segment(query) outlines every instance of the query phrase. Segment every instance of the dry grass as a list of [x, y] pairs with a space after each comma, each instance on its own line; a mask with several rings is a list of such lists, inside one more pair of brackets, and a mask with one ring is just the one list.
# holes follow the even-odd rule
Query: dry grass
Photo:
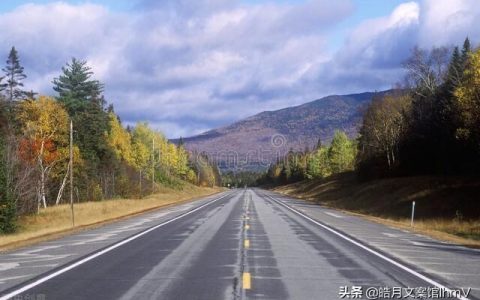
[[474, 248], [480, 248], [480, 220], [470, 221], [460, 221], [441, 219], [415, 220], [414, 227], [411, 228], [410, 219], [402, 219], [396, 220], [387, 218], [383, 218], [342, 210], [346, 213], [362, 217], [371, 221], [382, 224], [425, 235], [441, 241], [447, 242]]
[[157, 194], [146, 197], [142, 199], [120, 199], [95, 202], [86, 202], [75, 204], [74, 208], [75, 214], [75, 228], [72, 228], [70, 205], [61, 205], [41, 210], [38, 215], [23, 216], [19, 218], [19, 229], [17, 233], [9, 235], [0, 235], [0, 249], [5, 250], [27, 245], [40, 241], [54, 238], [103, 224], [109, 222], [157, 208], [181, 203], [189, 200], [219, 192], [221, 188], [215, 188], [199, 187], [190, 185], [186, 185], [182, 190], [175, 190], [166, 188], [162, 188]]
[[480, 203], [477, 199], [480, 188], [480, 180], [471, 178], [417, 177], [395, 178], [365, 182], [357, 182], [353, 174], [343, 174], [322, 180], [306, 181], [276, 188], [277, 192], [293, 196], [364, 217], [373, 221], [404, 229], [411, 230], [409, 217], [411, 208], [411, 201], [416, 201], [416, 218], [414, 231], [442, 240], [473, 247], [480, 247]]

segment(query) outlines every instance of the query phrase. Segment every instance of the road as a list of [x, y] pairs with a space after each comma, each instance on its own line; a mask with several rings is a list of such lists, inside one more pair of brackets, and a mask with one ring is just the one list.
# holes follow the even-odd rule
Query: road
[[[15, 296], [20, 299], [285, 299], [350, 299], [362, 293], [364, 300], [368, 291], [372, 300], [377, 292], [385, 293], [384, 299], [399, 299], [395, 293], [401, 293], [403, 297], [412, 299], [424, 292], [457, 292], [456, 296], [436, 299], [480, 299], [480, 251], [439, 242], [414, 233], [394, 229], [346, 214], [258, 189], [237, 189], [167, 211], [140, 216], [135, 219], [97, 229], [93, 232], [85, 233], [93, 243], [77, 243], [79, 236], [68, 237], [33, 247], [2, 254], [0, 258], [0, 275], [11, 280], [0, 281], [1, 300]], [[51, 255], [50, 260], [30, 261], [24, 265], [14, 261], [43, 251]], [[462, 293], [471, 288], [468, 298]], [[113, 237], [111, 232], [122, 233]], [[134, 229], [122, 232], [121, 228]], [[75, 249], [76, 255], [68, 256]], [[44, 261], [54, 262], [49, 266]]]

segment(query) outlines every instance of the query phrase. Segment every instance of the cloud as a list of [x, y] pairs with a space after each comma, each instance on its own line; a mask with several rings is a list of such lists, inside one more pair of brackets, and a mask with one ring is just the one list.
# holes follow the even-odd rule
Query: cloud
[[421, 24], [419, 31], [419, 45], [427, 47], [433, 45], [439, 46], [447, 44], [461, 44], [467, 35], [478, 43], [480, 40], [480, 6], [477, 0], [429, 0], [421, 2], [421, 9], [423, 13], [420, 18]]
[[187, 136], [249, 116], [263, 110], [271, 110], [310, 101], [330, 93], [345, 93], [387, 88], [401, 76], [400, 62], [407, 57], [410, 49], [416, 44], [427, 47], [438, 44], [458, 43], [468, 34], [475, 41], [480, 40], [479, 9], [473, 0], [428, 0], [401, 4], [392, 12], [383, 17], [364, 21], [350, 30], [344, 44], [333, 54], [328, 42], [339, 24], [354, 12], [353, 2], [346, 0], [337, 1], [313, 0], [298, 2], [257, 2], [248, 4], [239, 0], [167, 0], [163, 1], [139, 0], [132, 12], [113, 11], [101, 5], [87, 4], [74, 5], [58, 2], [42, 5], [26, 4], [0, 16], [0, 44], [6, 45], [5, 58], [10, 45], [16, 45], [28, 76], [27, 88], [53, 95], [51, 82], [60, 72], [63, 65], [73, 57], [87, 60], [97, 78], [106, 84], [106, 99], [113, 103], [125, 124], [133, 124], [137, 121], [148, 121], [170, 137]]
[[401, 65], [409, 56], [413, 47], [417, 45], [428, 49], [435, 46], [444, 46], [461, 45], [467, 35], [477, 44], [480, 40], [480, 8], [477, 1], [472, 0], [425, 0], [418, 2], [409, 2], [398, 5], [389, 15], [378, 18], [366, 20], [351, 30], [344, 44], [329, 62], [316, 66], [311, 77], [316, 81], [322, 81], [326, 89], [336, 91], [339, 86], [343, 87], [342, 93], [386, 89], [401, 81], [404, 73]]
[[323, 77], [327, 73], [326, 81], [332, 86], [342, 83], [346, 89], [353, 91], [361, 89], [381, 89], [390, 87], [401, 78], [401, 65], [417, 42], [420, 13], [420, 5], [414, 1], [399, 5], [390, 15], [364, 21], [351, 31], [344, 44], [332, 60], [316, 73]]

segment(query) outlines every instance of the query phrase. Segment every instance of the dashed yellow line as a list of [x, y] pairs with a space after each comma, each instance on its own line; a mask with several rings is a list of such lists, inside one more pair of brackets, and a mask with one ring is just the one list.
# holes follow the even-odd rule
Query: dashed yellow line
[[244, 246], [245, 248], [249, 248], [250, 246], [250, 241], [248, 240], [244, 240]]
[[243, 288], [244, 289], [251, 289], [251, 277], [250, 273], [246, 272], [245, 273], [244, 271], [242, 280]]
[[247, 225], [245, 225], [245, 229], [247, 230], [251, 228], [250, 227], [247, 223]]
[[248, 220], [251, 219], [247, 216], [245, 216], [245, 220]]

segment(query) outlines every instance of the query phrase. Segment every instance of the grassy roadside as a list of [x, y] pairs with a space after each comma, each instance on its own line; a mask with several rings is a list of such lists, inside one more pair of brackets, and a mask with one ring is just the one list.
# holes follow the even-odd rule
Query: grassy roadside
[[0, 235], [0, 251], [9, 250], [47, 240], [56, 238], [79, 231], [99, 226], [103, 224], [158, 208], [178, 204], [204, 196], [210, 195], [221, 191], [221, 188], [217, 188], [199, 187], [191, 185], [185, 185], [182, 190], [178, 190], [167, 188], [162, 188], [157, 194], [151, 195], [142, 199], [120, 199], [92, 202], [86, 202], [75, 204], [75, 227], [72, 227], [70, 205], [61, 205], [52, 207], [42, 210], [38, 215], [22, 216], [18, 219], [19, 230], [15, 234], [7, 235]]
[[[326, 179], [301, 182], [274, 188], [275, 191], [319, 204], [363, 217], [372, 221], [430, 236], [437, 239], [480, 249], [480, 203], [477, 197], [480, 190], [480, 180], [471, 178], [451, 178], [422, 176], [418, 177], [393, 178], [364, 182], [357, 182], [353, 174], [341, 174]], [[416, 201], [416, 215], [414, 228], [410, 227], [411, 201]]]

